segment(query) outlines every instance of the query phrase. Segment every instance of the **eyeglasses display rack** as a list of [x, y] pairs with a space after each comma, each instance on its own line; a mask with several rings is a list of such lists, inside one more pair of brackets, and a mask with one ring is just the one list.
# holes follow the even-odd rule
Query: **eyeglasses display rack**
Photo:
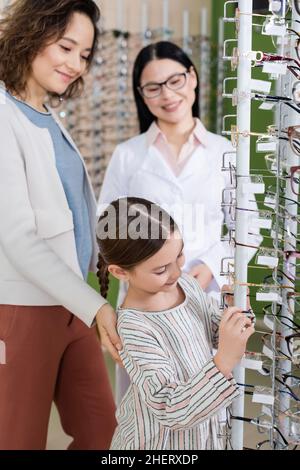
[[[249, 425], [265, 437], [256, 444], [255, 449], [292, 450], [300, 444], [300, 294], [299, 290], [300, 272], [299, 228], [300, 124], [300, 0], [269, 0], [269, 12], [253, 11], [252, 0], [240, 0], [236, 2], [230, 0], [224, 3], [224, 27], [228, 22], [235, 25], [236, 37], [224, 41], [223, 59], [231, 62], [231, 70], [237, 72], [237, 76], [224, 79], [223, 98], [231, 98], [235, 113], [224, 115], [222, 134], [230, 136], [237, 157], [234, 163], [224, 154], [222, 170], [230, 172], [233, 183], [232, 192], [228, 206], [234, 221], [226, 239], [235, 247], [234, 263], [225, 272], [234, 288], [234, 303], [245, 311], [249, 310], [249, 300], [254, 303], [257, 317], [263, 319], [256, 326], [256, 333], [261, 339], [261, 351], [247, 351], [240, 365], [233, 374], [243, 393], [236, 400], [227, 415], [226, 447], [238, 450], [244, 449], [244, 426]], [[251, 130], [256, 121], [253, 109], [257, 113], [273, 110], [275, 124], [268, 125], [266, 129]], [[270, 42], [272, 50], [267, 52], [253, 50], [253, 31]], [[258, 416], [245, 416], [244, 407], [246, 393], [262, 409]], [[265, 275], [262, 282], [249, 282], [249, 268]], [[255, 249], [254, 267], [248, 263], [249, 249]], [[261, 244], [253, 244], [251, 237], [257, 234], [258, 229], [261, 234]], [[251, 370], [252, 383], [245, 383], [246, 370]], [[253, 197], [257, 202], [257, 209], [252, 209]]]

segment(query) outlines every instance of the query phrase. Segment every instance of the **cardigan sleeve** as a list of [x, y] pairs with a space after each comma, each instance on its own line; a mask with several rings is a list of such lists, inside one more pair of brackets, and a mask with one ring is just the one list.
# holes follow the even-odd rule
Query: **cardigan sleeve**
[[22, 143], [15, 128], [13, 119], [7, 111], [8, 105], [4, 105], [0, 110], [0, 221], [0, 245], [7, 259], [15, 269], [24, 279], [38, 287], [56, 301], [58, 305], [62, 305], [89, 326], [93, 323], [96, 313], [106, 302], [99, 294], [85, 283], [51, 248], [44, 239], [38, 236], [34, 212], [30, 202], [29, 191], [26, 174], [26, 164], [22, 152]]

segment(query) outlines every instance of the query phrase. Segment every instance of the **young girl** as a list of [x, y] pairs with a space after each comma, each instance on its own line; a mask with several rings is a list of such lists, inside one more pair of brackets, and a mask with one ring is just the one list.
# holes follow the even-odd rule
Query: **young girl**
[[46, 448], [48, 424], [52, 401], [56, 403], [64, 430], [73, 439], [69, 449], [108, 449], [115, 428], [114, 403], [99, 342], [94, 325], [100, 315], [115, 313], [104, 299], [86, 283], [88, 271], [96, 270], [97, 248], [95, 233], [96, 217], [96, 203], [83, 160], [75, 144], [46, 103], [71, 98], [82, 89], [84, 76], [92, 63], [97, 44], [99, 9], [92, 0], [15, 0], [0, 21], [0, 79], [6, 84], [5, 103], [0, 104], [0, 372], [0, 450], [41, 450]]
[[[254, 331], [251, 321], [236, 307], [228, 308], [223, 314], [222, 319], [216, 302], [203, 291], [195, 279], [181, 272], [184, 263], [183, 242], [174, 220], [155, 204], [140, 198], [124, 198], [110, 204], [100, 217], [97, 231], [98, 243], [100, 249], [98, 271], [102, 295], [106, 296], [109, 273], [120, 280], [128, 282], [129, 288], [125, 299], [118, 313], [118, 329], [123, 345], [121, 358], [131, 380], [129, 388], [119, 407], [117, 414], [118, 426], [111, 445], [113, 450], [188, 449], [222, 449], [218, 412], [232, 403], [239, 392], [231, 373], [245, 351], [247, 340]], [[217, 348], [216, 356], [212, 355], [212, 347]]]

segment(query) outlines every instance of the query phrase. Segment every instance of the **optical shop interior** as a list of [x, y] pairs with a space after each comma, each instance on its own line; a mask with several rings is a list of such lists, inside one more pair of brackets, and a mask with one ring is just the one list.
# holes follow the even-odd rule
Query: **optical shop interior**
[[262, 450], [299, 450], [300, 441], [300, 0], [0, 0], [0, 450]]

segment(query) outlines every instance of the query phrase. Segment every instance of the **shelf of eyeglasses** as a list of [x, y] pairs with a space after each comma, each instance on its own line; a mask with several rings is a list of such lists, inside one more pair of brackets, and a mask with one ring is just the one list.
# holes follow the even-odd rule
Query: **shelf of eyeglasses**
[[[240, 213], [247, 216], [248, 234], [251, 239], [254, 231], [265, 230], [263, 234], [265, 238], [272, 242], [275, 249], [285, 242], [289, 243], [289, 250], [296, 251], [299, 243], [298, 226], [300, 222], [300, 216], [298, 213], [300, 205], [299, 202], [274, 192], [274, 188], [269, 186], [264, 195], [263, 200], [258, 202], [253, 198], [249, 199], [247, 207], [238, 207], [236, 197], [236, 188], [230, 188], [222, 194], [221, 206], [225, 214], [226, 223], [229, 230], [226, 235], [221, 238], [222, 241], [232, 242], [236, 246], [233, 234], [237, 217]], [[259, 246], [255, 245], [251, 246], [246, 242], [249, 248], [259, 249]], [[264, 205], [267, 209], [261, 208], [256, 205]]]
[[300, 125], [289, 126], [281, 129], [273, 125], [269, 125], [266, 132], [253, 132], [249, 130], [243, 130], [238, 128], [236, 124], [231, 124], [229, 131], [226, 125], [228, 121], [235, 121], [237, 117], [234, 113], [230, 115], [224, 115], [223, 120], [222, 135], [230, 137], [232, 145], [235, 149], [238, 146], [240, 138], [244, 138], [257, 137], [256, 146], [256, 152], [260, 153], [277, 152], [280, 141], [288, 142], [293, 152], [298, 156], [300, 155]]
[[104, 162], [109, 162], [116, 147], [116, 143], [114, 142], [113, 144], [109, 144], [97, 146], [92, 147], [91, 145], [89, 148], [78, 146], [78, 147], [85, 161], [89, 162], [90, 161], [97, 161], [100, 159], [102, 160], [103, 164], [107, 164]]
[[110, 157], [118, 144], [123, 142], [124, 137], [131, 136], [130, 133], [126, 133], [124, 132], [117, 137], [112, 139], [112, 138], [103, 139], [101, 142], [93, 141], [87, 143], [82, 141], [77, 142], [78, 147], [85, 158], [91, 158], [103, 155], [110, 153]]
[[[99, 120], [99, 122], [95, 122], [91, 120], [79, 122], [76, 126], [72, 126], [77, 135], [79, 139], [92, 136], [97, 137], [104, 135], [106, 136], [110, 133], [117, 136], [119, 131], [120, 132], [127, 130], [129, 131], [136, 128], [137, 125], [134, 114], [129, 118], [129, 113], [123, 112], [125, 113], [111, 113], [107, 116], [104, 116], [108, 119]], [[68, 125], [68, 121], [66, 124]]]
[[[291, 449], [300, 444], [300, 407], [298, 401], [291, 399], [289, 407], [283, 411], [277, 412], [276, 408], [280, 409], [280, 405], [278, 395], [272, 398], [272, 389], [265, 387], [253, 386], [254, 392], [247, 392], [255, 396], [255, 403], [262, 403], [262, 410], [258, 417], [251, 418], [233, 415], [229, 408], [227, 411], [227, 437], [230, 438], [230, 432], [232, 424], [232, 420], [239, 420], [254, 426], [260, 435], [266, 433], [270, 435], [270, 430], [274, 431], [274, 447], [278, 449]], [[270, 441], [266, 439], [256, 446], [256, 450], [267, 448], [268, 443], [270, 446]]]
[[[228, 81], [232, 82], [233, 80], [236, 81], [236, 78], [229, 77], [231, 78], [225, 78], [223, 82], [223, 90], [222, 97], [225, 99], [232, 99], [232, 106], [235, 107], [241, 102], [246, 100], [261, 101], [262, 103], [259, 109], [271, 110], [277, 104], [284, 104], [288, 106], [292, 109], [299, 113], [300, 111], [299, 107], [300, 101], [300, 81], [298, 80], [294, 82], [292, 88], [290, 96], [285, 96], [270, 94], [270, 92], [260, 93], [256, 91], [247, 92], [243, 91], [239, 92], [237, 88], [235, 88], [231, 91], [227, 90], [227, 85]], [[260, 82], [263, 89], [263, 80], [251, 81], [254, 83]], [[265, 82], [265, 89], [267, 89], [267, 84], [271, 84], [271, 82]], [[300, 78], [300, 72], [299, 75]]]
[[[299, 283], [296, 279], [293, 284], [292, 278], [288, 279], [289, 275], [277, 268], [276, 271], [282, 273], [284, 281], [279, 281], [279, 276], [275, 277], [272, 275], [265, 276], [262, 282], [242, 282], [237, 279], [233, 269], [231, 270], [223, 271], [219, 274], [227, 279], [226, 283], [232, 286], [232, 288], [241, 287], [247, 288], [251, 291], [246, 296], [254, 300], [259, 303], [264, 303], [266, 304], [270, 302], [280, 305], [287, 309], [287, 310], [291, 316], [300, 311], [300, 295], [299, 290], [296, 290], [297, 286], [299, 289]], [[250, 268], [255, 268], [255, 266], [247, 266]]]
[[82, 129], [89, 131], [97, 130], [114, 126], [117, 128], [121, 125], [123, 128], [125, 124], [130, 128], [137, 124], [136, 110], [126, 109], [116, 108], [114, 109], [110, 106], [99, 106], [98, 108], [94, 108], [89, 111], [85, 110], [78, 114], [74, 113], [70, 114], [63, 114], [63, 122], [68, 126], [73, 128]]
[[[299, 312], [300, 308], [300, 294], [296, 289], [296, 285], [289, 279], [287, 279], [288, 275], [284, 272], [284, 285], [282, 282], [278, 282], [278, 277], [274, 278], [274, 276], [266, 276], [262, 282], [245, 282], [239, 281], [236, 277], [233, 264], [233, 267], [225, 269], [219, 274], [222, 276], [227, 278], [226, 283], [230, 285], [234, 289], [237, 287], [248, 289], [248, 294], [245, 292], [245, 296], [259, 303], [264, 303], [266, 304], [270, 302], [280, 305], [288, 311], [289, 315], [293, 315]], [[222, 266], [224, 269], [224, 264]]]
[[[149, 29], [144, 33], [133, 33], [125, 31], [113, 30], [105, 31], [100, 35], [99, 48], [103, 49], [113, 47], [116, 43], [120, 47], [127, 48], [130, 43], [131, 47], [135, 46], [138, 47], [144, 44], [145, 39], [151, 41], [149, 42], [155, 41], [155, 42], [163, 38], [167, 34], [172, 37], [173, 33], [171, 30], [165, 30], [162, 28], [158, 28], [156, 29]], [[173, 36], [172, 41], [176, 40]], [[193, 42], [193, 37], [191, 37], [191, 38]], [[196, 38], [200, 36], [195, 36]]]
[[232, 72], [236, 70], [238, 66], [241, 57], [248, 59], [251, 63], [251, 68], [260, 68], [262, 72], [268, 74], [271, 79], [274, 79], [287, 74], [287, 73], [291, 73], [298, 81], [300, 77], [300, 61], [299, 57], [300, 45], [300, 34], [297, 38], [297, 46], [296, 48], [298, 59], [296, 59], [290, 56], [286, 55], [285, 56], [272, 53], [268, 53], [261, 51], [249, 51], [245, 53], [240, 53], [238, 47], [233, 47], [231, 55], [227, 55], [226, 49], [227, 45], [232, 43], [232, 40], [225, 40], [224, 45], [223, 60], [230, 61]]
[[[265, 246], [258, 246], [255, 250], [255, 254], [254, 263], [248, 265], [248, 269], [253, 269], [260, 270], [263, 275], [263, 270], [271, 270], [272, 274], [276, 272], [277, 280], [281, 279], [281, 283], [291, 285], [294, 289], [296, 284], [299, 286], [300, 274], [300, 252], [296, 244], [295, 239], [286, 239], [278, 241], [276, 234], [272, 234], [272, 237], [264, 236], [265, 241], [271, 238], [273, 243], [273, 247]], [[254, 245], [237, 243], [233, 239], [233, 247], [239, 246], [253, 248], [254, 250]], [[286, 248], [288, 244], [290, 248]], [[269, 276], [265, 276], [266, 280]], [[284, 278], [285, 282], [282, 281]]]
[[[263, 346], [262, 353], [263, 355], [271, 360], [276, 361], [290, 361], [293, 366], [299, 371], [300, 367], [300, 330], [295, 328], [291, 334], [284, 335], [278, 332], [274, 331], [268, 333], [256, 329], [256, 334], [260, 335]], [[264, 322], [270, 323], [270, 314], [268, 317], [264, 316]], [[283, 324], [280, 325], [283, 327]]]
[[83, 141], [92, 137], [101, 140], [101, 136], [107, 137], [108, 133], [116, 134], [125, 130], [129, 131], [137, 128], [137, 123], [133, 120], [127, 123], [126, 119], [121, 117], [117, 120], [115, 116], [111, 116], [111, 120], [117, 121], [111, 125], [108, 124], [109, 120], [105, 120], [99, 121], [99, 125], [93, 125], [92, 121], [90, 124], [82, 120], [76, 123], [68, 122], [70, 121], [65, 122], [65, 126], [70, 130], [71, 130], [73, 135], [77, 135], [77, 137]]
[[[83, 112], [88, 108], [89, 110], [95, 108], [99, 109], [99, 114], [101, 107], [101, 111], [106, 107], [114, 107], [118, 109], [122, 110], [122, 107], [128, 106], [132, 108], [132, 112], [134, 109], [134, 103], [133, 98], [131, 92], [129, 92], [124, 95], [119, 97], [117, 93], [113, 92], [106, 95], [105, 90], [97, 96], [93, 95], [93, 99], [92, 103], [88, 104], [83, 100], [78, 107], [78, 112]], [[76, 110], [69, 110], [69, 112], [76, 113]]]
[[[224, 12], [223, 19], [224, 23], [235, 23], [235, 31], [236, 36], [240, 30], [241, 17], [247, 16], [252, 18], [252, 26], [255, 26], [259, 33], [265, 35], [270, 36], [273, 38], [283, 37], [287, 34], [289, 25], [291, 21], [292, 6], [294, 6], [296, 13], [299, 14], [299, 0], [269, 0], [269, 14], [263, 14], [254, 12], [242, 11], [238, 8], [238, 2], [233, 2], [229, 0], [224, 2]], [[235, 5], [234, 11], [234, 15], [231, 14], [233, 5]]]
[[[288, 417], [288, 429], [287, 433], [284, 433], [279, 422], [273, 423], [272, 410], [267, 409], [267, 405], [265, 405], [263, 411], [259, 416], [251, 418], [249, 417], [233, 415], [230, 409], [227, 410], [227, 418], [226, 422], [227, 426], [224, 433], [219, 436], [226, 438], [226, 448], [232, 448], [231, 435], [232, 422], [235, 420], [241, 421], [255, 427], [259, 435], [260, 434], [267, 434], [269, 438], [259, 442], [254, 449], [249, 450], [266, 450], [270, 449], [275, 450], [294, 450], [300, 442], [300, 428], [299, 424], [298, 408], [292, 411], [294, 412], [290, 416], [290, 410], [286, 410], [285, 414], [280, 415], [282, 420]], [[273, 436], [273, 443], [269, 436]], [[271, 435], [270, 431], [274, 431]]]
[[[123, 100], [127, 102], [130, 97], [133, 102], [133, 94], [131, 88], [127, 88], [127, 80], [126, 83], [126, 90], [125, 85], [121, 83], [116, 80], [111, 85], [107, 86], [102, 83], [104, 82], [99, 82], [95, 79], [90, 86], [86, 88], [86, 94], [79, 98], [73, 100], [61, 108], [64, 110], [72, 112], [81, 111], [82, 108], [87, 108], [95, 106], [107, 101], [114, 101], [118, 106], [123, 103]], [[125, 90], [123, 97], [119, 96], [120, 92]]]

